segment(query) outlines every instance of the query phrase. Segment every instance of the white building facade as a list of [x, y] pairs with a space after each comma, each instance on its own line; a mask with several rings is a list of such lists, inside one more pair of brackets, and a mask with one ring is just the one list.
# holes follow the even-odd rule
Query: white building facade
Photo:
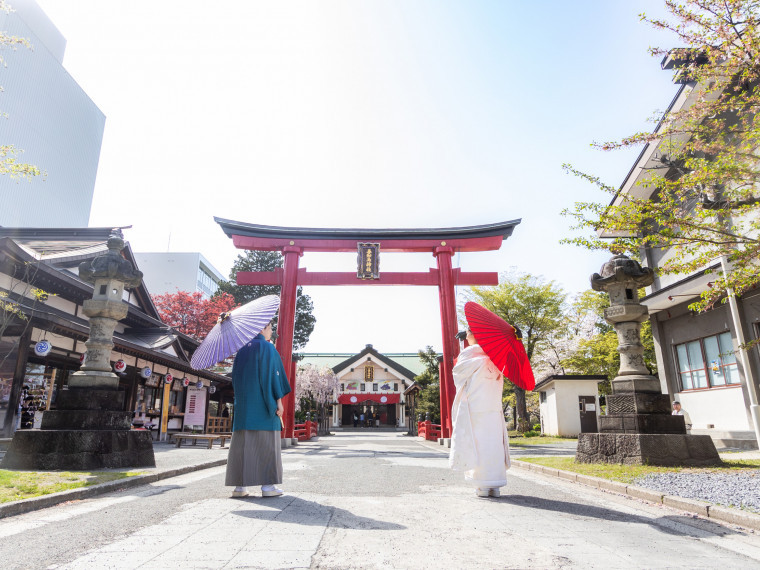
[[548, 435], [570, 437], [577, 437], [579, 433], [592, 433], [598, 431], [598, 416], [600, 412], [598, 389], [598, 383], [603, 381], [607, 378], [603, 376], [571, 375], [552, 375], [539, 382], [534, 389], [539, 395], [539, 401], [541, 428], [542, 433]]
[[13, 10], [10, 14], [0, 11], [0, 29], [7, 34], [29, 39], [33, 49], [19, 47], [15, 50], [5, 49], [3, 56], [5, 63], [0, 80], [3, 90], [0, 100], [0, 111], [5, 114], [0, 145], [11, 145], [23, 151], [16, 160], [37, 166], [43, 173], [30, 181], [14, 180], [7, 175], [0, 176], [0, 194], [3, 206], [0, 210], [0, 227], [84, 227], [88, 225], [106, 117], [62, 66], [66, 41], [34, 0], [11, 0]]

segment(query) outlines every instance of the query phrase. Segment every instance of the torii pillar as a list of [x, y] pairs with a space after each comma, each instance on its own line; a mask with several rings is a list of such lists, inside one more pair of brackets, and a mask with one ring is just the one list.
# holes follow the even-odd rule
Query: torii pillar
[[[215, 218], [237, 248], [250, 250], [283, 252], [284, 267], [271, 272], [237, 272], [238, 285], [273, 285], [282, 287], [276, 346], [289, 377], [291, 392], [285, 399], [284, 438], [292, 439], [294, 434], [295, 370], [293, 359], [293, 340], [295, 321], [297, 286], [326, 285], [340, 286], [353, 285], [421, 285], [438, 287], [440, 304], [443, 353], [440, 380], [442, 437], [451, 437], [451, 407], [455, 393], [452, 370], [459, 346], [455, 339], [457, 324], [455, 286], [485, 286], [498, 284], [498, 272], [476, 272], [466, 273], [452, 267], [452, 256], [458, 252], [491, 251], [498, 250], [520, 220], [478, 226], [436, 229], [339, 229], [297, 228], [266, 226]], [[306, 252], [357, 252], [360, 245], [370, 244], [385, 252], [429, 252], [436, 258], [437, 267], [426, 272], [374, 273], [371, 277], [361, 276], [356, 272], [309, 272], [299, 266], [299, 258]]]

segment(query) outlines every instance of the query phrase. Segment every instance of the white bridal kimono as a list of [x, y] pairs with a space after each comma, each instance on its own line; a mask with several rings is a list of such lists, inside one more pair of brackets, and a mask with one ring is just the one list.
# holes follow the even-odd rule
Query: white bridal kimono
[[506, 485], [506, 471], [510, 466], [508, 436], [502, 408], [503, 377], [479, 345], [472, 345], [461, 351], [453, 371], [456, 394], [452, 407], [452, 433], [449, 465], [452, 469], [465, 471], [465, 481], [479, 488], [498, 488]]

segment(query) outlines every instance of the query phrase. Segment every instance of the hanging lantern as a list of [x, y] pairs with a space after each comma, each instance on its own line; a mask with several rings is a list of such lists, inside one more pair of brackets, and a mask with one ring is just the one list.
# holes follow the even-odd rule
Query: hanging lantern
[[168, 372], [165, 376], [164, 380], [166, 384], [171, 384], [173, 380], [173, 376], [169, 373]]
[[182, 380], [182, 383], [184, 387], [188, 387], [190, 383], [190, 381], [188, 377], [184, 377]]
[[196, 388], [199, 389], [203, 389], [203, 382], [200, 380], [199, 380], [196, 385]]
[[114, 371], [119, 374], [123, 374], [126, 370], [127, 366], [124, 360], [120, 359], [115, 362], [114, 367]]
[[80, 365], [83, 365], [86, 359], [86, 352], [84, 352], [80, 355], [79, 359], [80, 361]]
[[210, 394], [214, 394], [216, 391], [216, 387], [212, 385], [212, 386], [209, 387], [209, 392]]
[[145, 379], [149, 379], [152, 374], [152, 372], [151, 368], [146, 366], [146, 367], [142, 368], [140, 372], [140, 376]]
[[43, 357], [47, 356], [50, 352], [52, 350], [52, 346], [50, 342], [46, 340], [41, 340], [35, 344], [34, 351], [36, 356]]

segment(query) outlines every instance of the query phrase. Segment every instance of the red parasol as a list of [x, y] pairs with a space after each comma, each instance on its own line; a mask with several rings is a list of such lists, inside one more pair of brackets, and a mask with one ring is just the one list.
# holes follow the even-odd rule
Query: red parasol
[[526, 390], [532, 390], [535, 386], [535, 379], [522, 342], [516, 335], [516, 329], [496, 314], [474, 302], [467, 302], [464, 307], [465, 316], [469, 327], [478, 343], [494, 364], [508, 379], [516, 385]]

